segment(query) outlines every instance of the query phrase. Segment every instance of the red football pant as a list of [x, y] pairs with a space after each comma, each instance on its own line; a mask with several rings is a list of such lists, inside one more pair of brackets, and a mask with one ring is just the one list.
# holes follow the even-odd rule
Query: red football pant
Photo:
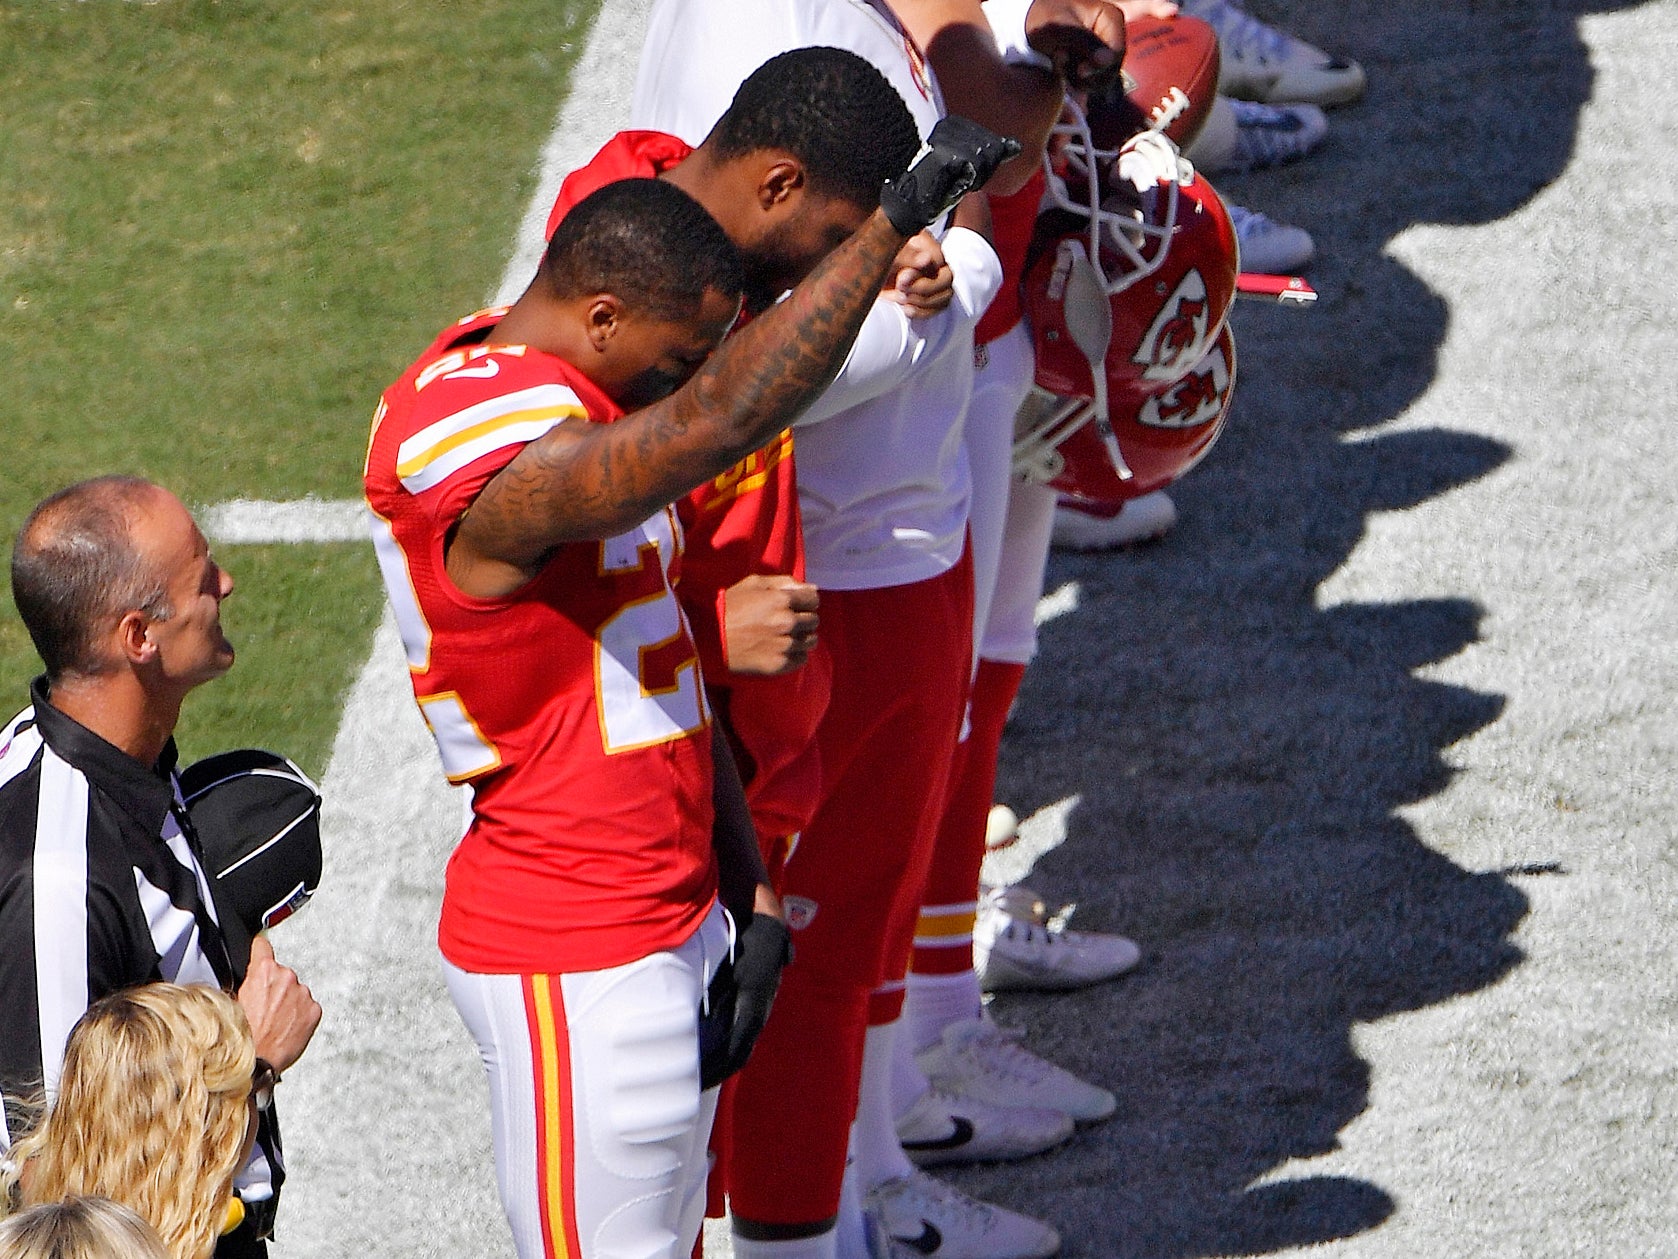
[[957, 753], [954, 781], [937, 836], [914, 941], [912, 970], [919, 975], [958, 974], [973, 967], [972, 935], [980, 870], [984, 856], [987, 818], [993, 804], [998, 759], [1005, 721], [1025, 674], [1025, 665], [980, 659], [975, 676], [969, 707], [970, 734]]
[[784, 975], [772, 1017], [736, 1085], [727, 1188], [735, 1215], [760, 1223], [807, 1224], [827, 1219], [837, 1212], [850, 1124], [855, 1116], [869, 994], [887, 976], [890, 928], [898, 926], [906, 956], [948, 782], [971, 667], [972, 571], [966, 555], [956, 567], [928, 581], [872, 590], [823, 590], [820, 637], [833, 662], [832, 701], [817, 733], [823, 777], [822, 801], [784, 868], [780, 889], [794, 933], [795, 959]]

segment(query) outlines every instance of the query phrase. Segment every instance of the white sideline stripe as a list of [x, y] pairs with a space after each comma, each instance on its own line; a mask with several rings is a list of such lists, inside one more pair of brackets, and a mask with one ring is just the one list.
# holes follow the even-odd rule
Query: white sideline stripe
[[613, 133], [628, 125], [635, 67], [639, 60], [650, 0], [610, 0], [603, 5], [583, 52], [572, 72], [571, 84], [586, 86], [569, 93], [541, 156], [536, 191], [515, 238], [514, 247], [492, 305], [508, 304], [519, 297], [533, 275], [545, 244], [544, 227], [560, 184], [569, 172], [584, 165]]
[[1074, 794], [1039, 809], [1019, 824], [1019, 838], [1006, 848], [988, 853], [983, 862], [980, 880], [992, 886], [1004, 886], [1025, 881], [1041, 857], [1063, 844], [1067, 837], [1068, 819], [1081, 802], [1081, 795]]
[[[461, 832], [465, 793], [445, 783], [435, 745], [413, 700], [401, 639], [387, 606], [367, 663], [352, 688], [321, 785], [325, 871], [302, 931], [284, 934], [282, 959], [317, 968], [309, 980], [328, 1015], [306, 1061], [311, 1084], [288, 1102], [287, 1129], [296, 1166], [312, 1169], [292, 1186], [286, 1238], [296, 1253], [337, 1256], [365, 1253], [375, 1236], [393, 1253], [505, 1255], [507, 1235], [496, 1198], [482, 1070], [438, 977], [435, 926], [447, 852]], [[504, 304], [521, 294], [540, 257], [546, 216], [563, 177], [625, 125], [649, 0], [607, 0], [570, 78], [573, 85], [541, 156], [536, 185], [492, 304]], [[345, 1120], [373, 1131], [372, 1149], [409, 1142], [415, 1117], [390, 1101], [389, 1082], [371, 1063], [417, 1052], [436, 1091], [429, 1106], [450, 1143], [448, 1191], [427, 1211], [383, 1182], [377, 1161], [364, 1156], [368, 1133], [346, 1140]], [[353, 537], [368, 538], [363, 506], [356, 502]]]
[[312, 497], [292, 501], [234, 500], [217, 504], [200, 513], [203, 530], [213, 544], [231, 545], [236, 544], [360, 542], [369, 540], [365, 503], [361, 500], [324, 500]]
[[1069, 581], [1039, 598], [1034, 611], [1034, 625], [1040, 627], [1053, 620], [1077, 611], [1080, 602], [1081, 586], [1077, 581]]

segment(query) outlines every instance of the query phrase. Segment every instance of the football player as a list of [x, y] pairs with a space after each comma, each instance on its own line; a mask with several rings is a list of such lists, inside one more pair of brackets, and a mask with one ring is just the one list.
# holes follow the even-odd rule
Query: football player
[[[385, 394], [375, 415], [364, 477], [378, 558], [407, 652], [415, 694], [451, 780], [473, 784], [473, 820], [449, 864], [439, 936], [452, 996], [479, 1045], [490, 1077], [498, 1179], [519, 1254], [686, 1256], [697, 1233], [713, 1094], [701, 1083], [739, 1066], [765, 1013], [786, 944], [725, 746], [716, 751], [696, 655], [673, 588], [683, 537], [671, 503], [778, 433], [830, 380], [902, 245], [990, 172], [1005, 153], [993, 136], [953, 120], [911, 169], [883, 188], [879, 208], [781, 303], [706, 361], [738, 315], [744, 283], [736, 250], [699, 204], [664, 180], [621, 180], [578, 204], [553, 236], [534, 282], [512, 307], [472, 315], [447, 330]], [[740, 1012], [701, 1064], [699, 1006], [730, 952], [737, 931], [736, 990], [711, 994]]]
[[[804, 512], [809, 575], [823, 590], [822, 652], [833, 662], [833, 701], [816, 735], [822, 764], [822, 803], [785, 864], [783, 886], [799, 943], [777, 1016], [738, 1087], [735, 1138], [727, 1162], [737, 1254], [762, 1258], [832, 1254], [849, 1125], [862, 1092], [889, 1071], [889, 1029], [899, 1010], [913, 925], [960, 723], [971, 659], [973, 577], [965, 539], [971, 486], [961, 431], [972, 386], [972, 325], [1001, 280], [994, 253], [953, 231], [944, 241], [966, 317], [960, 354], [938, 347], [892, 388], [817, 417], [800, 434], [799, 496]], [[925, 50], [946, 47], [955, 63], [974, 45], [989, 48], [989, 93], [1012, 96], [1013, 134], [1037, 126], [1036, 145], [1058, 112], [1061, 88], [1056, 74], [1003, 64], [977, 2], [965, 6], [958, 30], [946, 5], [787, 0], [662, 0], [652, 11], [631, 121], [688, 137], [704, 135], [743, 74], [764, 57], [802, 44], [840, 44], [869, 59], [896, 85], [924, 133], [944, 108]], [[1052, 1228], [954, 1196], [915, 1174], [898, 1147], [888, 1112], [884, 1125], [858, 1126], [857, 1165], [893, 1235], [925, 1240], [921, 1221], [937, 1216], [935, 1254], [961, 1255], [983, 1235], [1004, 1247], [992, 1255], [1048, 1254], [1059, 1245]], [[1092, 26], [1122, 41], [1122, 17], [1100, 0], [1069, 0], [1038, 11], [1057, 65], [1080, 76], [1116, 71], [1118, 52]], [[1010, 187], [1031, 174], [1034, 157], [1002, 175]], [[974, 110], [997, 113], [988, 93], [973, 91]], [[917, 7], [929, 33], [910, 30]]]
[[[771, 59], [748, 75], [723, 115], [696, 149], [668, 132], [622, 131], [563, 183], [548, 221], [549, 236], [575, 202], [608, 182], [629, 177], [662, 177], [689, 193], [715, 218], [739, 250], [747, 273], [747, 310], [757, 313], [794, 284], [872, 211], [881, 183], [905, 165], [920, 143], [915, 124], [902, 100], [878, 71], [857, 55], [835, 48], [803, 48]], [[687, 541], [678, 593], [697, 643], [710, 699], [742, 772], [748, 802], [763, 850], [769, 855], [801, 829], [814, 807], [819, 770], [812, 732], [828, 696], [825, 657], [804, 669], [816, 621], [817, 589], [805, 582], [802, 530], [796, 502], [793, 432], [789, 428], [763, 449], [686, 496], [679, 506]], [[903, 316], [930, 316], [950, 303], [950, 272], [933, 237], [923, 232], [905, 247], [886, 292], [903, 310], [877, 304], [859, 335], [866, 345], [880, 336], [895, 338]]]

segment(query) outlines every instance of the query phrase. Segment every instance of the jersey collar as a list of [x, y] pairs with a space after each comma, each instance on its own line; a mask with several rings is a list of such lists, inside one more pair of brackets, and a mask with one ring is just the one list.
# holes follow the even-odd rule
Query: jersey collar
[[48, 697], [47, 679], [43, 674], [29, 685], [35, 720], [43, 740], [59, 757], [82, 772], [91, 784], [145, 826], [149, 835], [159, 834], [175, 800], [172, 776], [179, 755], [173, 737], [166, 744], [155, 766], [148, 767], [54, 707]]

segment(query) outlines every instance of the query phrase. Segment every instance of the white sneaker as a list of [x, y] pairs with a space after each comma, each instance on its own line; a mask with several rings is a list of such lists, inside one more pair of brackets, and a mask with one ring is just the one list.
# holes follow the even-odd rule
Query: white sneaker
[[1041, 1221], [970, 1197], [919, 1170], [909, 1176], [885, 1182], [865, 1194], [865, 1209], [889, 1235], [894, 1259], [1048, 1259], [1061, 1248], [1059, 1232]]
[[1041, 1153], [1071, 1138], [1076, 1124], [1066, 1112], [1034, 1106], [996, 1105], [981, 1099], [954, 1094], [936, 1086], [921, 1095], [909, 1111], [895, 1121], [897, 1134], [905, 1154], [918, 1166], [981, 1161], [1009, 1161]]
[[1251, 171], [1295, 161], [1311, 153], [1324, 142], [1329, 128], [1327, 116], [1319, 106], [1307, 103], [1273, 105], [1237, 100], [1232, 102], [1237, 122], [1237, 141], [1224, 169], [1235, 171]]
[[988, 889], [980, 899], [974, 933], [975, 966], [984, 989], [1071, 990], [1112, 979], [1133, 969], [1141, 960], [1142, 952], [1136, 942], [1120, 934], [1076, 931], [1065, 927], [1066, 911], [1053, 912], [1028, 888]]
[[1219, 91], [1227, 95], [1270, 103], [1296, 102], [1330, 105], [1349, 103], [1363, 94], [1366, 82], [1364, 71], [1356, 62], [1331, 55], [1291, 35], [1261, 23], [1230, 0], [1183, 0], [1182, 10], [1210, 24], [1218, 35], [1220, 50]]
[[1266, 274], [1290, 274], [1307, 264], [1314, 255], [1314, 241], [1304, 229], [1275, 222], [1261, 213], [1230, 203], [1226, 203], [1237, 237], [1241, 270]]
[[1177, 511], [1170, 497], [1162, 490], [1116, 504], [1099, 506], [1063, 498], [1056, 505], [1051, 542], [1058, 548], [1077, 551], [1098, 551], [1128, 546], [1162, 537], [1177, 521]]
[[1111, 1116], [1117, 1107], [1114, 1093], [1082, 1080], [1067, 1071], [1031, 1053], [1019, 1044], [1023, 1034], [1013, 1029], [1003, 1029], [983, 1016], [945, 1026], [941, 1042], [917, 1054], [916, 1061], [934, 1086], [1001, 1105], [1025, 1105], [1047, 1107], [1065, 1112], [1078, 1122], [1094, 1122]]

